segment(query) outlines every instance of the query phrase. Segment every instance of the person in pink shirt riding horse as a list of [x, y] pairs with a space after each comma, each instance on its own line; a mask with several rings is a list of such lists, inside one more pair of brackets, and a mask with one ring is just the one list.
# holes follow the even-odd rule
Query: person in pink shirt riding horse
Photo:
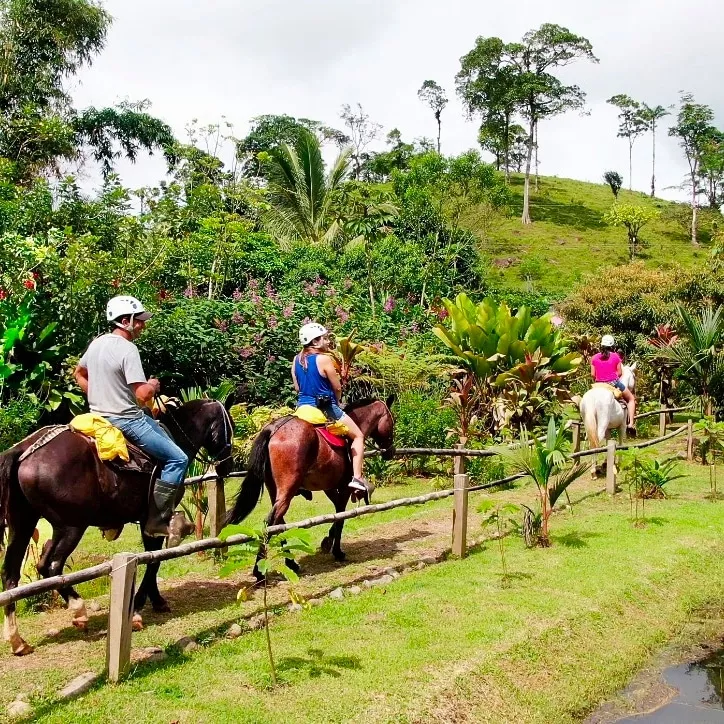
[[620, 379], [623, 373], [621, 356], [615, 351], [615, 338], [611, 335], [603, 335], [601, 342], [601, 351], [593, 356], [591, 360], [591, 374], [595, 383], [606, 383], [619, 390], [620, 390], [628, 408], [628, 418], [627, 429], [631, 432], [635, 432], [636, 399], [632, 392]]

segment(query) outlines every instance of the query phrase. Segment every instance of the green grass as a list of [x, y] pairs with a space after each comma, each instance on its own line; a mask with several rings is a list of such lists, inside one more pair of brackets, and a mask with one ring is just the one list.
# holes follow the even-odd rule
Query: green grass
[[[479, 210], [470, 210], [464, 222], [481, 239], [481, 250], [494, 263], [493, 278], [512, 286], [565, 295], [583, 274], [595, 271], [602, 266], [625, 264], [629, 259], [626, 229], [607, 226], [602, 219], [614, 200], [609, 186], [553, 177], [541, 177], [539, 192], [531, 194], [531, 216], [534, 223], [526, 227], [521, 224], [523, 177], [515, 174], [511, 181], [513, 200], [510, 218], [494, 221], [488, 229]], [[622, 190], [619, 195], [621, 201], [655, 207], [662, 215], [644, 228], [640, 236], [648, 245], [641, 250], [640, 258], [647, 264], [659, 268], [693, 267], [706, 259], [708, 252], [707, 224], [705, 220], [701, 224], [703, 245], [699, 248], [692, 247], [685, 227], [671, 219], [671, 213], [682, 205], [649, 197], [642, 193]], [[513, 260], [512, 265], [500, 269], [505, 260]], [[526, 273], [533, 275], [531, 280], [526, 279]]]
[[[671, 485], [669, 500], [647, 502], [648, 525], [641, 529], [631, 526], [627, 495], [590, 497], [591, 487], [580, 483], [572, 498], [582, 500], [572, 511], [555, 515], [552, 524], [553, 548], [526, 551], [518, 538], [506, 538], [505, 547], [512, 584], [502, 586], [497, 544], [474, 549], [466, 560], [451, 560], [408, 574], [382, 589], [274, 619], [272, 634], [284, 686], [271, 690], [262, 632], [253, 632], [233, 641], [219, 640], [207, 632], [207, 647], [188, 656], [174, 653], [162, 664], [138, 668], [129, 680], [117, 686], [102, 685], [78, 702], [48, 706], [37, 719], [46, 722], [94, 722], [116, 720], [131, 722], [185, 722], [480, 721], [573, 722], [626, 683], [654, 651], [676, 638], [691, 619], [710, 606], [709, 615], [719, 616], [724, 586], [724, 505], [704, 501], [709, 479], [700, 466], [689, 465], [686, 478]], [[411, 513], [436, 518], [449, 512], [426, 508]], [[202, 623], [187, 616], [187, 635], [195, 635]], [[495, 495], [501, 497], [531, 496], [530, 488]]]

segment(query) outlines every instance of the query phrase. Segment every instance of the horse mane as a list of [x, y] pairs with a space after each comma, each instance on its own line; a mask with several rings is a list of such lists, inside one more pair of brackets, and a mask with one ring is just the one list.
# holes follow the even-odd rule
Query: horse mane
[[347, 413], [355, 410], [372, 404], [372, 403], [380, 401], [378, 398], [370, 397], [366, 397], [345, 404], [343, 409]]

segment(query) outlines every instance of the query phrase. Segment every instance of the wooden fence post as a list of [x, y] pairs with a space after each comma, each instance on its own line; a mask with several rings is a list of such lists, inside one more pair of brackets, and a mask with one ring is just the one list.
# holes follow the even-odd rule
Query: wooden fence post
[[109, 621], [108, 626], [106, 663], [108, 679], [112, 682], [117, 682], [127, 673], [130, 663], [133, 600], [135, 591], [135, 577], [137, 565], [136, 555], [128, 553], [118, 553], [113, 556], [112, 561]]
[[687, 422], [687, 461], [692, 462], [694, 459], [694, 446], [693, 425], [693, 421], [690, 417]]
[[578, 421], [572, 421], [572, 444], [573, 452], [577, 452], [580, 451], [581, 424], [579, 421]]
[[[455, 456], [454, 461], [454, 497], [452, 543], [452, 554], [461, 558], [465, 557], [467, 550], [466, 540], [467, 532], [468, 506], [468, 495], [469, 479], [465, 471], [465, 461], [463, 456]], [[462, 444], [456, 447], [463, 447]]]
[[666, 408], [663, 408], [659, 415], [659, 436], [661, 437], [666, 434], [667, 418], [668, 414]]
[[616, 493], [616, 470], [615, 466], [616, 458], [616, 441], [610, 438], [607, 443], [606, 472], [606, 489], [608, 494], [612, 495]]
[[208, 480], [207, 485], [208, 515], [210, 534], [211, 537], [218, 537], [224, 525], [224, 521], [226, 513], [225, 504], [225, 496], [224, 479], [218, 477], [213, 480]]

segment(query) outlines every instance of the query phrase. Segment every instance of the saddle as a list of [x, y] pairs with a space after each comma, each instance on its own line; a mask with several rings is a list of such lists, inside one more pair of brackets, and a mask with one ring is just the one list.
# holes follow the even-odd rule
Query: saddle
[[623, 395], [622, 391], [610, 384], [606, 382], [596, 382], [591, 385], [591, 389], [604, 389], [610, 391], [614, 396], [617, 401], [621, 401]]
[[314, 426], [317, 433], [334, 448], [348, 448], [348, 441], [343, 436], [349, 431], [345, 425], [335, 421], [330, 423], [323, 411], [318, 408], [311, 405], [302, 405], [295, 410], [293, 416], [303, 420]]

